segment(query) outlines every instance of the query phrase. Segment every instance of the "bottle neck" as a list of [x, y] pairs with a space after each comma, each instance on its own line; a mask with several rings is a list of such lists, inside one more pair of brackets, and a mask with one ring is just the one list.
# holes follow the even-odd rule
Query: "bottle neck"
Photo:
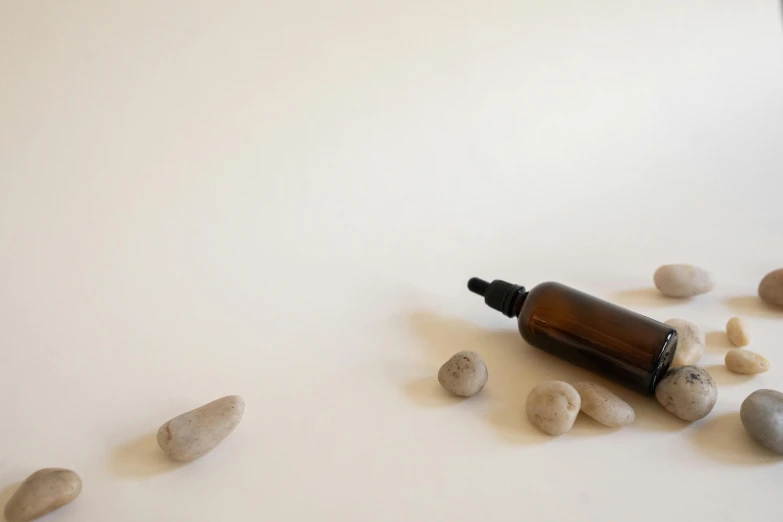
[[506, 282], [501, 280], [495, 280], [491, 283], [477, 278], [472, 278], [468, 283], [469, 290], [484, 297], [485, 303], [492, 308], [500, 312], [509, 317], [514, 317], [518, 316], [527, 296], [527, 293], [524, 287]]
[[518, 297], [515, 302], [513, 306], [513, 317], [517, 317], [519, 316], [529, 294], [529, 291], [524, 290]]

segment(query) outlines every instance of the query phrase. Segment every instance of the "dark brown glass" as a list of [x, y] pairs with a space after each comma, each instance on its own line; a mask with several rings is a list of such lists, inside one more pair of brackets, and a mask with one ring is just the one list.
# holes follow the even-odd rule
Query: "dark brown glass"
[[520, 297], [514, 306], [518, 317], [519, 332], [529, 344], [587, 369], [606, 376], [642, 393], [652, 394], [660, 378], [664, 376], [672, 360], [677, 344], [677, 332], [667, 325], [553, 281], [538, 285]]

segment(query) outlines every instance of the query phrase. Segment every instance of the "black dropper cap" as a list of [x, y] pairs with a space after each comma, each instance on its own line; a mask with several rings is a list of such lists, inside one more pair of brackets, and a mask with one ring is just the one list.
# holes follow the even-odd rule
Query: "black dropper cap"
[[475, 277], [469, 280], [468, 285], [468, 289], [472, 292], [484, 297], [487, 305], [509, 317], [514, 317], [518, 314], [517, 305], [518, 301], [524, 296], [526, 292], [524, 287], [506, 282], [501, 280], [495, 280], [491, 283]]

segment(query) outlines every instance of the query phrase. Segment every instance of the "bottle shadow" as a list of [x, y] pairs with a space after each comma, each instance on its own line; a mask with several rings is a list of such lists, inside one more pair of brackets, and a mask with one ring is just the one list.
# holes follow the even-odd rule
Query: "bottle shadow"
[[[414, 332], [425, 341], [429, 362], [430, 376], [412, 380], [405, 387], [405, 393], [414, 404], [427, 407], [452, 406], [468, 401], [474, 401], [480, 397], [466, 399], [453, 396], [441, 387], [436, 376], [438, 368], [456, 352], [470, 350], [479, 353], [487, 365], [489, 377], [487, 384], [479, 394], [489, 411], [486, 415], [486, 420], [500, 439], [510, 443], [546, 442], [553, 439], [528, 422], [525, 413], [525, 401], [531, 389], [540, 382], [550, 380], [573, 382], [586, 380], [600, 384], [612, 390], [631, 405], [637, 413], [635, 427], [648, 430], [678, 431], [687, 425], [664, 410], [653, 398], [636, 394], [605, 379], [528, 345], [514, 329], [487, 330], [460, 319], [423, 311], [412, 314], [410, 321]], [[587, 436], [611, 433], [615, 431], [598, 423], [581, 413], [569, 435]]]
[[783, 460], [783, 455], [779, 455], [767, 449], [751, 438], [742, 425], [739, 412], [731, 412], [708, 418], [696, 424], [690, 432], [689, 440], [697, 451], [710, 458], [732, 465], [749, 465], [772, 464], [777, 463]]
[[725, 300], [727, 307], [731, 309], [735, 316], [751, 316], [769, 318], [783, 318], [783, 307], [775, 307], [763, 301], [757, 296], [740, 296], [730, 297]]
[[[4, 488], [0, 489], [0, 509], [4, 509], [8, 502], [21, 485], [21, 481], [10, 485]], [[0, 516], [2, 516], [2, 511], [0, 511]], [[0, 520], [5, 520], [5, 518], [0, 518]]]
[[183, 463], [172, 460], [160, 449], [157, 443], [157, 431], [137, 438], [115, 449], [111, 455], [108, 465], [109, 470], [117, 476], [130, 477], [147, 477], [172, 471], [182, 466]]

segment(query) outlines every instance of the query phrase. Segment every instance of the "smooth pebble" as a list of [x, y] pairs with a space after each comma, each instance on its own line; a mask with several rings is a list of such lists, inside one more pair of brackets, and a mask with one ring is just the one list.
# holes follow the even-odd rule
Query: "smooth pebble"
[[160, 428], [157, 435], [158, 446], [174, 460], [186, 462], [194, 460], [208, 453], [227, 437], [237, 426], [242, 419], [244, 408], [244, 400], [239, 396], [234, 395], [221, 398], [171, 419]]
[[581, 399], [581, 411], [605, 426], [612, 427], [621, 427], [631, 424], [635, 419], [635, 413], [632, 407], [615, 394], [606, 388], [597, 384], [585, 381], [581, 381], [573, 384]]
[[680, 418], [687, 421], [694, 421], [705, 417], [712, 411], [717, 399], [718, 389], [714, 380], [706, 370], [695, 366], [683, 366], [669, 370], [665, 376], [656, 387], [655, 394], [658, 401], [667, 411]]
[[732, 372], [742, 374], [751, 375], [763, 373], [769, 370], [770, 364], [768, 360], [761, 355], [746, 349], [735, 348], [728, 351], [725, 357], [725, 363], [727, 368]]
[[729, 339], [735, 346], [742, 347], [747, 346], [750, 342], [750, 335], [746, 324], [744, 320], [738, 317], [733, 317], [727, 322], [726, 329]]
[[759, 297], [764, 301], [770, 304], [778, 306], [783, 306], [783, 268], [771, 272], [764, 277], [760, 283], [758, 290]]
[[457, 395], [465, 397], [469, 397], [479, 392], [486, 385], [488, 378], [488, 372], [485, 364], [480, 355], [472, 351], [463, 351], [455, 354], [445, 363], [441, 367], [438, 373], [438, 379], [441, 385], [447, 390]]
[[741, 422], [750, 435], [761, 444], [773, 451], [783, 454], [783, 392], [763, 388], [752, 393], [743, 401], [740, 411]]
[[581, 404], [580, 396], [576, 389], [568, 383], [560, 381], [545, 381], [535, 386], [528, 396], [526, 402], [526, 413], [530, 422], [546, 433], [555, 436], [568, 432], [572, 427], [580, 410]]
[[57, 468], [46, 468], [35, 472], [24, 481], [6, 504], [4, 514], [7, 522], [28, 522], [47, 514], [71, 502], [79, 496], [82, 488], [81, 478], [72, 470]]
[[686, 298], [712, 291], [716, 283], [716, 279], [713, 274], [697, 266], [685, 264], [671, 264], [659, 267], [654, 274], [654, 282], [659, 291], [665, 295], [671, 297]]
[[678, 339], [677, 347], [674, 356], [672, 360], [671, 367], [694, 365], [701, 359], [705, 349], [706, 337], [703, 331], [696, 325], [683, 319], [669, 319], [665, 323], [673, 328], [677, 331]]

